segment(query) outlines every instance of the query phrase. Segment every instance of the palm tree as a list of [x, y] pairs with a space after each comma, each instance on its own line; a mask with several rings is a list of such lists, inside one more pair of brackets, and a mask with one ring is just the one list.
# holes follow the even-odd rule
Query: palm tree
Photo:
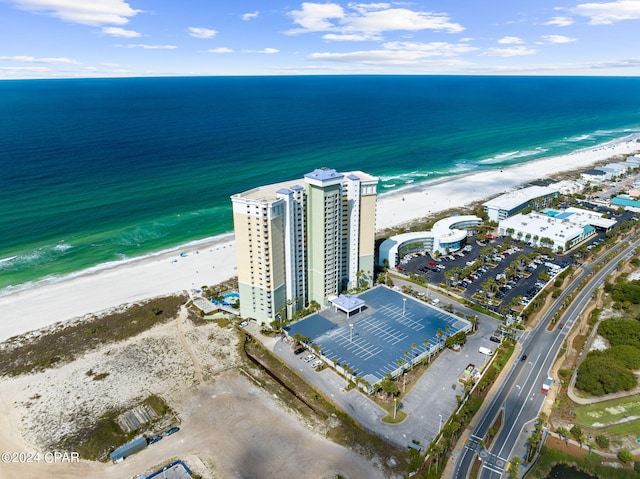
[[443, 334], [443, 332], [441, 328], [438, 328], [436, 333], [438, 337], [439, 341], [440, 342], [441, 342]]
[[472, 327], [473, 331], [477, 331], [478, 327], [479, 319], [477, 315], [474, 315], [470, 320], [471, 324], [472, 322]]
[[429, 341], [428, 339], [424, 339], [423, 342], [424, 347], [425, 345], [425, 351], [429, 350], [428, 361], [429, 364], [430, 362], [430, 350], [428, 349]]

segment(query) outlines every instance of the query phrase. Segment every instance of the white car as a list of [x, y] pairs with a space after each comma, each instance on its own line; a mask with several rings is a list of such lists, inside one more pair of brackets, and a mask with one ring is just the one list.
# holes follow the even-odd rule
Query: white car
[[312, 354], [307, 356], [304, 359], [304, 361], [308, 363], [309, 362], [315, 359], [316, 358], [315, 355]]
[[312, 368], [317, 368], [323, 364], [322, 360], [315, 360], [311, 365]]

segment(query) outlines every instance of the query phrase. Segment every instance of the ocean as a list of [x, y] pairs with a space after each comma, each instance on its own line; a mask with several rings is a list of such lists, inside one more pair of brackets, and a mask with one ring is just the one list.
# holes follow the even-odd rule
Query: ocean
[[367, 76], [291, 76], [283, 77], [215, 77], [0, 81], [0, 295], [48, 281], [96, 270], [187, 243], [228, 233], [232, 230], [230, 195], [266, 183], [298, 178], [317, 167], [364, 170], [381, 178], [380, 193], [422, 182], [484, 169], [498, 168], [584, 148], [640, 132], [640, 78], [579, 77]]

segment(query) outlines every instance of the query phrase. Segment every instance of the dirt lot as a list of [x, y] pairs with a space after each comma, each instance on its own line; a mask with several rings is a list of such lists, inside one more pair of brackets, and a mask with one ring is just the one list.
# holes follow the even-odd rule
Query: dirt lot
[[[324, 479], [339, 476], [347, 478], [381, 478], [385, 476], [375, 463], [322, 437], [326, 425], [309, 423], [290, 411], [277, 397], [271, 396], [253, 380], [243, 374], [237, 347], [238, 338], [233, 326], [221, 329], [217, 324], [193, 325], [184, 312], [176, 320], [156, 327], [134, 338], [94, 351], [71, 363], [43, 372], [0, 380], [0, 451], [29, 453], [40, 451], [40, 463], [2, 463], [0, 479], [63, 478], [126, 478], [157, 469], [174, 458], [181, 458], [196, 472], [207, 478], [270, 478], [297, 477], [303, 470], [306, 477]], [[44, 455], [59, 438], [72, 434], [112, 408], [122, 408], [134, 405], [151, 394], [161, 396], [178, 414], [181, 430], [118, 464], [82, 461], [76, 463], [44, 462]], [[104, 379], [94, 380], [99, 373], [109, 373]]]

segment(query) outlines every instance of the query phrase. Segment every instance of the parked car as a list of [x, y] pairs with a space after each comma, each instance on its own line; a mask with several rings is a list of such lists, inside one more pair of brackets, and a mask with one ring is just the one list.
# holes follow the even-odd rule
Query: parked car
[[304, 361], [308, 363], [309, 362], [313, 361], [316, 357], [316, 356], [312, 354], [307, 356], [304, 359]]
[[178, 427], [173, 427], [169, 429], [164, 433], [165, 436], [169, 436], [179, 431], [181, 429]]
[[147, 444], [150, 445], [155, 443], [161, 440], [162, 438], [162, 436], [160, 435], [156, 435], [151, 438], [148, 438], [147, 440]]

